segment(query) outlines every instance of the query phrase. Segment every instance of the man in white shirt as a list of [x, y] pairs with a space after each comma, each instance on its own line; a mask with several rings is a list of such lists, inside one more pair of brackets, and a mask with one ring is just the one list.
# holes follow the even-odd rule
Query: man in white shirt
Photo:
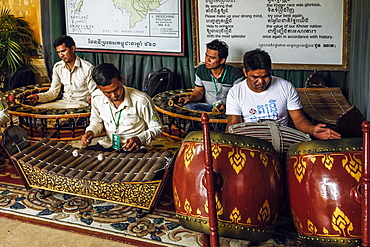
[[51, 101], [57, 98], [63, 85], [63, 100], [66, 104], [67, 108], [69, 103], [79, 106], [86, 106], [88, 105], [87, 101], [92, 92], [96, 89], [96, 85], [91, 76], [91, 73], [93, 69], [93, 65], [87, 61], [82, 59], [75, 54], [76, 48], [74, 40], [69, 36], [61, 36], [54, 41], [54, 47], [62, 60], [54, 64], [51, 86], [47, 92], [30, 95], [27, 98], [31, 105], [34, 105], [38, 102], [43, 103]]
[[259, 49], [255, 49], [244, 54], [244, 65], [243, 72], [247, 79], [243, 82], [237, 84], [230, 89], [227, 97], [226, 110], [226, 115], [228, 115], [228, 126], [243, 122], [256, 122], [260, 119], [270, 119], [278, 121], [282, 125], [288, 125], [289, 116], [297, 129], [318, 139], [341, 139], [340, 134], [321, 123], [313, 125], [304, 115], [297, 91], [291, 83], [281, 78], [271, 76], [272, 71], [271, 66], [271, 59], [268, 53]]
[[81, 139], [82, 145], [87, 146], [91, 143], [92, 138], [101, 133], [103, 126], [107, 133], [106, 140], [98, 140], [98, 144], [86, 147], [86, 149], [98, 151], [112, 151], [120, 149], [120, 152], [148, 152], [145, 148], [154, 139], [162, 133], [163, 127], [151, 98], [147, 94], [136, 89], [124, 86], [124, 78], [113, 64], [106, 63], [102, 63], [93, 70], [92, 76], [99, 89], [94, 92], [92, 96], [90, 123]]

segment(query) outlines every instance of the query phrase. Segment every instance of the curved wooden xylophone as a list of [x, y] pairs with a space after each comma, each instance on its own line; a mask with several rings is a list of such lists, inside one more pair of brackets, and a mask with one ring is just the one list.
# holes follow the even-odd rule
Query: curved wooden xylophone
[[8, 101], [8, 109], [11, 116], [10, 125], [17, 124], [26, 130], [30, 139], [39, 141], [43, 138], [47, 137], [51, 139], [64, 141], [73, 140], [78, 140], [84, 133], [86, 128], [89, 124], [90, 110], [89, 106], [77, 108], [40, 108], [29, 105], [26, 99], [28, 95], [47, 91], [51, 84], [45, 84], [41, 85], [33, 85], [11, 90], [5, 93], [5, 97]]
[[[75, 155], [76, 148], [66, 143], [44, 138], [38, 142], [11, 156], [11, 158], [18, 167], [22, 176], [26, 180], [27, 187], [59, 192], [75, 195], [88, 197], [118, 203], [143, 209], [152, 209], [154, 205], [155, 199], [158, 199], [158, 192], [162, 190], [164, 185], [164, 180], [168, 175], [172, 160], [173, 154], [168, 151], [152, 153], [125, 153], [107, 152], [105, 153], [82, 149]], [[98, 155], [103, 155], [103, 159], [99, 160]]]
[[[183, 107], [178, 104], [178, 99], [183, 96], [187, 96], [191, 94], [192, 89], [180, 89], [178, 90], [172, 90], [163, 92], [158, 94], [153, 97], [154, 104], [165, 127], [164, 130], [164, 134], [173, 137], [171, 138], [182, 139], [187, 135], [189, 126], [192, 130], [196, 129], [199, 130], [202, 128], [201, 123], [201, 117], [203, 112], [190, 110]], [[224, 132], [227, 124], [227, 116], [223, 114], [216, 110], [212, 112], [206, 112], [209, 116], [209, 123], [213, 130], [217, 131]]]

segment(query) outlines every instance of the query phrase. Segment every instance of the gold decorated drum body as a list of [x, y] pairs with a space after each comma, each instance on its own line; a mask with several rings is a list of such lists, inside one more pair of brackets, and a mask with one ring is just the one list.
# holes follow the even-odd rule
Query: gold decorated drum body
[[[215, 173], [215, 195], [218, 219], [218, 231], [220, 236], [260, 242], [270, 238], [274, 230], [281, 204], [282, 192], [282, 185], [278, 155], [269, 142], [257, 138], [216, 132], [210, 132], [213, 166]], [[202, 132], [190, 132], [183, 141], [175, 162], [173, 178], [173, 189], [176, 212], [182, 226], [192, 230], [209, 233], [209, 227], [207, 193], [205, 186], [205, 168]]]
[[308, 142], [293, 144], [288, 151], [287, 165], [288, 187], [291, 210], [295, 226], [303, 242], [310, 246], [356, 246], [361, 244], [361, 207], [358, 202], [358, 187], [361, 178], [362, 138], [347, 138], [349, 139], [331, 140], [317, 140]]

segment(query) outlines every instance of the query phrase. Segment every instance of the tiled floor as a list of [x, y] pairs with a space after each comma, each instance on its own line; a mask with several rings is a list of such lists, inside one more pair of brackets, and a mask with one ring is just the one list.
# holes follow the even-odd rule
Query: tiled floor
[[18, 221], [0, 217], [0, 246], [3, 247], [128, 247], [133, 245], [129, 245], [113, 241], [70, 232], [32, 224], [25, 223]]

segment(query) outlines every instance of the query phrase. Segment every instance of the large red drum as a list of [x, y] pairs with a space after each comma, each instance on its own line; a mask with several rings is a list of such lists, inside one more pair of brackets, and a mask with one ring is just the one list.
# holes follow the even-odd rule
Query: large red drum
[[317, 140], [308, 142], [293, 144], [288, 151], [287, 164], [287, 179], [291, 211], [295, 226], [302, 241], [309, 246], [357, 246], [361, 244], [361, 207], [359, 203], [359, 187], [362, 169], [362, 138], [345, 138], [338, 140]]
[[[212, 156], [215, 175], [215, 196], [218, 220], [218, 231], [220, 236], [260, 242], [268, 240], [271, 236], [277, 221], [282, 199], [282, 185], [278, 155], [271, 144], [267, 141], [252, 137], [216, 132], [210, 132]], [[189, 229], [209, 234], [209, 227], [207, 193], [205, 186], [205, 164], [202, 132], [198, 131], [189, 133], [183, 141], [175, 162], [173, 178], [173, 192], [177, 216], [182, 226]]]

